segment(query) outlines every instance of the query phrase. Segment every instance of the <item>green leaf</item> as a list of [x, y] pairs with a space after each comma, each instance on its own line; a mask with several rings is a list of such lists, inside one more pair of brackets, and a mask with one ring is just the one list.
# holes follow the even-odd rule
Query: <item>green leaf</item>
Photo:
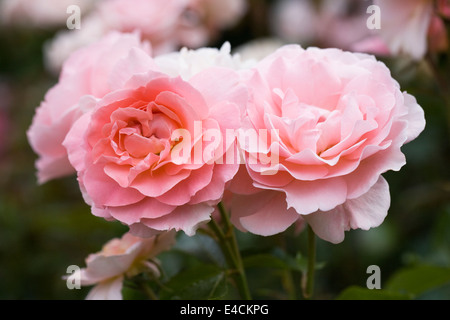
[[412, 298], [410, 295], [398, 293], [399, 292], [394, 292], [387, 290], [381, 290], [373, 289], [373, 290], [357, 286], [351, 286], [343, 291], [337, 298], [337, 300], [409, 300]]
[[219, 266], [223, 267], [226, 265], [226, 261], [221, 249], [217, 242], [208, 236], [199, 233], [194, 236], [190, 237], [184, 234], [180, 234], [174, 249], [191, 255], [199, 260], [207, 263], [211, 262]]
[[397, 292], [402, 293], [410, 294], [416, 297], [429, 291], [440, 287], [450, 283], [450, 268], [440, 267], [441, 266], [422, 265], [411, 267], [412, 268], [403, 269], [390, 278], [386, 285], [386, 289]]
[[170, 280], [164, 285], [168, 288], [161, 296], [162, 299], [172, 299], [207, 300], [219, 299], [225, 296], [228, 291], [226, 274], [223, 270], [213, 265], [202, 264], [183, 271], [179, 273]]

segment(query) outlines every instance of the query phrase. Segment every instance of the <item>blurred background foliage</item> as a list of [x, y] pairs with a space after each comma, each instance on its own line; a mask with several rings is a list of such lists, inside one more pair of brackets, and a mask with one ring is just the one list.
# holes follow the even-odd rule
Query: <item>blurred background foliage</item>
[[[43, 44], [54, 36], [55, 30], [2, 27], [0, 33], [0, 111], [6, 120], [1, 132], [0, 187], [0, 299], [83, 299], [90, 288], [69, 291], [63, 278], [69, 265], [83, 265], [88, 254], [99, 251], [103, 244], [112, 238], [121, 236], [128, 229], [118, 224], [104, 221], [91, 215], [89, 207], [83, 202], [75, 177], [55, 180], [42, 185], [37, 184], [34, 163], [36, 158], [27, 141], [26, 132], [31, 123], [35, 110], [50, 87], [58, 80], [46, 70], [43, 61]], [[427, 127], [421, 136], [404, 148], [408, 164], [399, 172], [388, 172], [385, 176], [391, 187], [392, 205], [386, 221], [378, 228], [368, 231], [350, 231], [343, 243], [335, 245], [318, 240], [316, 284], [315, 299], [393, 298], [436, 299], [450, 299], [450, 106], [446, 104], [435, 80], [423, 63], [405, 63], [394, 58], [380, 58], [386, 62], [403, 89], [415, 95], [426, 113]], [[306, 250], [306, 234], [295, 235], [292, 229], [284, 234], [266, 238], [237, 233], [246, 265], [250, 284], [256, 299], [280, 299], [299, 298], [300, 272]], [[252, 40], [273, 36], [269, 23], [270, 10], [275, 1], [252, 0], [247, 14], [238, 25], [224, 32], [210, 46], [219, 46], [227, 40], [236, 48]], [[179, 235], [180, 240], [174, 252], [165, 254], [161, 258], [169, 276], [175, 275], [188, 264], [198, 262], [183, 260], [184, 254], [189, 253], [203, 260], [223, 261], [215, 247], [200, 239]], [[366, 290], [367, 268], [370, 264], [380, 266], [383, 290]], [[442, 74], [450, 78], [448, 55], [438, 62]], [[223, 297], [234, 297], [231, 291], [224, 289]], [[257, 260], [269, 254], [274, 258]]]

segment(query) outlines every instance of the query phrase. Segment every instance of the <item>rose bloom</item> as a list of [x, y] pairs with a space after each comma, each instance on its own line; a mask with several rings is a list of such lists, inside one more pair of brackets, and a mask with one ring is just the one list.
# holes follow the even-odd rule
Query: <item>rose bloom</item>
[[226, 163], [223, 159], [228, 152], [237, 154], [235, 139], [226, 139], [226, 131], [239, 129], [242, 114], [248, 98], [246, 86], [240, 84], [240, 76], [234, 69], [222, 67], [208, 67], [184, 78], [166, 74], [146, 52], [138, 48], [132, 48], [126, 58], [118, 62], [110, 74], [103, 72], [90, 74], [94, 82], [96, 76], [107, 77], [108, 93], [101, 97], [83, 96], [74, 108], [78, 110], [87, 110], [72, 126], [64, 141], [70, 162], [78, 173], [78, 179], [85, 201], [91, 205], [93, 214], [109, 220], [117, 220], [129, 226], [135, 235], [147, 235], [171, 229], [182, 230], [189, 235], [194, 234], [199, 225], [210, 220], [210, 214], [222, 197], [226, 183], [233, 178], [239, 167], [239, 162]]
[[176, 233], [172, 231], [149, 238], [139, 238], [127, 233], [119, 239], [113, 239], [103, 246], [102, 250], [97, 253], [89, 255], [86, 260], [86, 268], [80, 270], [69, 277], [68, 281], [72, 280], [79, 279], [82, 286], [90, 286], [95, 285], [86, 298], [88, 300], [122, 300], [122, 294], [123, 282], [126, 277], [131, 278], [143, 272], [148, 272], [152, 274], [156, 277], [160, 276], [156, 258], [159, 254], [170, 249], [175, 243]]
[[263, 60], [249, 73], [247, 82], [251, 96], [242, 132], [258, 132], [258, 137], [251, 142], [247, 134], [238, 135], [238, 139], [246, 160], [246, 170], [240, 170], [229, 189], [236, 194], [231, 210], [233, 222], [239, 229], [266, 236], [282, 232], [299, 219], [306, 220], [318, 236], [333, 243], [342, 242], [345, 232], [351, 229], [368, 229], [380, 225], [386, 216], [390, 203], [389, 187], [382, 174], [390, 170], [399, 170], [405, 163], [405, 156], [400, 150], [404, 144], [416, 138], [425, 126], [424, 112], [413, 96], [401, 91], [399, 85], [392, 77], [387, 67], [372, 56], [347, 52], [335, 49], [302, 48], [294, 44], [282, 48]]
[[149, 44], [141, 42], [138, 34], [129, 34], [111, 33], [99, 42], [75, 52], [65, 63], [57, 84], [48, 91], [43, 101], [37, 110], [32, 123], [27, 133], [29, 141], [33, 149], [39, 156], [36, 164], [38, 171], [38, 179], [40, 183], [71, 174], [75, 172], [67, 157], [67, 152], [62, 143], [72, 125], [86, 110], [79, 108], [78, 103], [80, 98], [87, 95], [100, 98], [110, 91], [110, 81], [109, 76], [121, 61], [127, 57], [131, 49], [135, 47], [149, 54], [151, 50]]

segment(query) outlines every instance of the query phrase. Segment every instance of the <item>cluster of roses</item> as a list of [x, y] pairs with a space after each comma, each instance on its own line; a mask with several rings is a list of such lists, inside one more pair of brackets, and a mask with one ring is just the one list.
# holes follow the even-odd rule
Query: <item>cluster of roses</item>
[[[226, 43], [220, 50], [209, 48], [188, 50], [152, 57], [151, 48], [138, 34], [113, 32], [98, 42], [75, 52], [64, 64], [59, 81], [48, 93], [37, 111], [28, 133], [29, 141], [39, 157], [37, 162], [38, 176], [41, 183], [76, 172], [82, 194], [95, 216], [118, 221], [130, 227], [130, 234], [144, 238], [167, 232], [183, 231], [188, 235], [194, 235], [197, 229], [211, 220], [220, 201], [230, 210], [232, 223], [241, 230], [264, 236], [276, 235], [298, 222], [307, 222], [319, 237], [334, 243], [342, 242], [345, 231], [352, 229], [368, 229], [380, 225], [386, 217], [390, 204], [389, 187], [382, 174], [390, 170], [399, 170], [406, 162], [400, 147], [419, 136], [425, 125], [424, 113], [414, 97], [402, 91], [386, 66], [369, 55], [351, 53], [336, 49], [302, 48], [296, 45], [283, 46], [260, 61], [242, 61]], [[182, 161], [173, 158], [173, 151], [184, 139], [174, 139], [174, 132], [181, 129], [189, 132], [191, 151], [211, 149], [202, 162]], [[270, 143], [252, 144], [238, 136], [218, 145], [206, 136], [210, 129], [226, 135], [227, 130], [265, 132], [256, 138]], [[241, 156], [244, 161], [216, 161], [230, 151]], [[272, 158], [275, 153], [277, 161], [268, 162], [258, 160]]]

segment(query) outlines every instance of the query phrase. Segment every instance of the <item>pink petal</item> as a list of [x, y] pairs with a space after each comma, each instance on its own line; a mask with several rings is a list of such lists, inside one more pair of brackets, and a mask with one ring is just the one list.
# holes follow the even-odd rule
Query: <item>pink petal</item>
[[182, 181], [186, 179], [190, 176], [191, 172], [190, 170], [183, 170], [174, 175], [167, 175], [163, 168], [152, 172], [147, 171], [140, 174], [135, 178], [130, 187], [134, 189], [144, 195], [148, 197], [157, 197], [162, 196]]
[[406, 143], [407, 143], [417, 138], [421, 132], [425, 129], [426, 122], [425, 120], [424, 111], [417, 102], [416, 98], [409, 94], [404, 93], [405, 100], [405, 104], [409, 110], [406, 119], [408, 123], [407, 134], [408, 135]]
[[83, 183], [87, 193], [95, 204], [106, 206], [121, 206], [130, 205], [138, 202], [145, 198], [145, 195], [132, 188], [123, 188], [115, 181], [105, 174], [103, 166], [99, 165], [93, 165], [88, 167], [86, 171], [82, 176]]
[[210, 183], [204, 188], [197, 192], [193, 198], [191, 199], [190, 204], [196, 204], [204, 202], [218, 203], [223, 196], [226, 184], [228, 182], [233, 179], [239, 168], [239, 164], [216, 164], [214, 167], [213, 175]]
[[359, 229], [368, 230], [371, 228], [378, 227], [384, 220], [390, 206], [390, 201], [389, 186], [384, 178], [380, 177], [377, 183], [364, 195], [354, 200], [349, 200], [342, 205], [328, 212], [317, 212], [303, 217], [310, 224], [314, 231], [320, 238], [333, 243], [339, 243], [343, 241], [345, 236], [345, 231], [352, 229]]
[[87, 144], [84, 138], [89, 127], [91, 117], [91, 113], [86, 113], [75, 122], [71, 128], [65, 139], [63, 143], [64, 146], [67, 150], [68, 154], [68, 158], [73, 167], [79, 172], [84, 171], [85, 169], [86, 154], [88, 149]]
[[245, 165], [241, 164], [236, 174], [228, 186], [227, 189], [233, 193], [243, 195], [248, 195], [256, 193], [261, 191], [261, 190], [253, 186], [253, 180], [249, 175]]
[[[246, 86], [244, 86], [238, 73], [232, 69], [217, 67], [211, 67], [199, 73], [190, 79], [190, 83], [201, 92], [207, 104], [213, 107], [217, 104], [223, 103], [225, 101], [236, 105], [242, 115], [244, 114], [248, 99], [248, 91]], [[215, 83], [221, 85], [210, 85]]]
[[263, 191], [253, 195], [234, 195], [231, 207], [231, 218], [234, 225], [242, 231], [248, 231], [254, 234], [265, 236], [275, 235], [284, 231], [301, 217], [294, 209], [288, 209], [286, 203], [285, 196], [282, 192], [274, 191]]
[[111, 90], [112, 91], [123, 88], [128, 80], [137, 74], [142, 74], [146, 73], [150, 70], [154, 70], [156, 71], [159, 69], [149, 54], [140, 48], [135, 47], [130, 49], [127, 56], [118, 62], [116, 64], [112, 70], [110, 75], [108, 78], [108, 83]]
[[122, 300], [123, 276], [120, 276], [98, 284], [90, 291], [85, 300]]
[[143, 219], [141, 223], [143, 226], [156, 231], [162, 231], [175, 229], [177, 231], [183, 230], [188, 236], [193, 236], [201, 225], [210, 221], [212, 212], [213, 212], [215, 208], [205, 204], [199, 204], [197, 205], [189, 205], [181, 206], [176, 209], [170, 214], [160, 218], [154, 219]]
[[211, 182], [215, 169], [215, 165], [208, 165], [204, 164], [200, 169], [191, 171], [189, 178], [183, 180], [165, 193], [157, 198], [160, 201], [167, 204], [177, 206], [183, 205], [191, 201], [192, 197], [196, 194], [211, 184]]
[[127, 225], [132, 225], [138, 223], [143, 219], [149, 218], [153, 219], [161, 217], [171, 213], [175, 208], [174, 206], [168, 205], [161, 202], [153, 198], [146, 197], [142, 200], [134, 204], [118, 207], [109, 207], [105, 210], [107, 210], [111, 217]]
[[[300, 215], [306, 215], [315, 212], [319, 210], [324, 211], [328, 211], [345, 202], [347, 198], [347, 186], [346, 181], [341, 177], [336, 178], [312, 181], [301, 181], [297, 180], [282, 188], [278, 189], [285, 192], [288, 208], [294, 208]], [[267, 187], [256, 184], [256, 186], [265, 189], [270, 189]]]

